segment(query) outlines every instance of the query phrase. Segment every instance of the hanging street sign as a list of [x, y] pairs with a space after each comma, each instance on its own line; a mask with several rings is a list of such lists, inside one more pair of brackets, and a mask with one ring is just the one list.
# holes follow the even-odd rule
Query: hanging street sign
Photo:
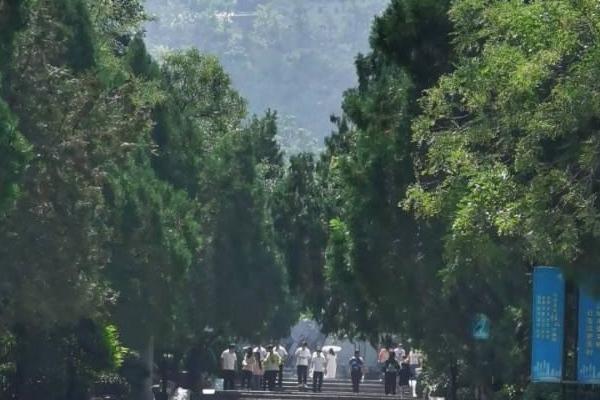
[[553, 267], [535, 267], [533, 275], [532, 333], [532, 351], [531, 370], [532, 382], [561, 382], [563, 375], [564, 324], [565, 306], [565, 282], [561, 269]]

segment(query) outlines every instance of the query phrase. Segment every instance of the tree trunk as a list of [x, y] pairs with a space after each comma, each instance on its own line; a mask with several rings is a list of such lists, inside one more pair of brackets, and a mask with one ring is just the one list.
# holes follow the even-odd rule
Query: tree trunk
[[67, 355], [66, 370], [67, 385], [66, 392], [66, 400], [75, 400], [76, 398], [75, 384], [76, 379], [75, 374], [75, 368], [73, 360], [73, 354], [71, 353], [71, 349], [69, 349], [69, 354]]
[[475, 397], [479, 400], [487, 400], [492, 399], [492, 391], [488, 384], [484, 383], [477, 386], [477, 397]]
[[153, 381], [154, 361], [154, 338], [152, 335], [148, 337], [147, 342], [143, 351], [141, 355], [142, 360], [143, 360], [148, 372], [148, 375], [144, 381], [143, 387], [140, 400], [154, 400], [154, 396], [152, 390]]
[[455, 360], [452, 360], [450, 367], [450, 381], [448, 391], [448, 400], [457, 400], [457, 383], [458, 369], [457, 364]]
[[20, 356], [23, 354], [23, 347], [25, 340], [25, 327], [18, 325], [14, 328], [15, 342], [15, 347], [16, 347], [14, 360], [15, 366], [15, 371], [11, 386], [11, 390], [14, 398], [18, 400], [27, 398], [24, 390], [25, 384], [25, 376], [24, 363]]

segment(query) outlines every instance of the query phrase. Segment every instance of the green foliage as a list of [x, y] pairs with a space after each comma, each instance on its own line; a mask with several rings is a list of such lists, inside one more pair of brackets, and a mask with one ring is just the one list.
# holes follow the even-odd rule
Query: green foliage
[[12, 42], [16, 33], [22, 26], [24, 22], [24, 8], [20, 0], [4, 0], [0, 9], [0, 71], [4, 71], [9, 62], [12, 51]]
[[383, 14], [376, 18], [372, 28], [370, 42], [373, 49], [379, 56], [388, 57], [396, 64], [403, 66], [410, 75], [415, 85], [420, 89], [427, 88], [436, 81], [439, 75], [449, 70], [448, 55], [452, 50], [449, 39], [452, 28], [451, 23], [447, 16], [450, 0], [392, 0]]
[[200, 245], [196, 209], [184, 192], [175, 190], [167, 183], [158, 179], [151, 168], [148, 160], [141, 162], [133, 156], [126, 168], [115, 172], [106, 191], [114, 215], [111, 224], [115, 229], [112, 250], [112, 258], [106, 272], [111, 287], [118, 292], [116, 316], [126, 338], [135, 345], [141, 345], [134, 339], [155, 335], [161, 340], [168, 341], [179, 328], [176, 309], [190, 273], [194, 257]]
[[[281, 300], [286, 298], [284, 272], [278, 260], [268, 217], [267, 194], [269, 189], [260, 180], [264, 175], [259, 167], [265, 159], [262, 154], [273, 154], [266, 149], [256, 149], [256, 144], [262, 142], [255, 139], [262, 132], [249, 130], [244, 134], [235, 134], [224, 138], [215, 149], [206, 173], [210, 178], [210, 188], [204, 196], [209, 196], [207, 204], [211, 217], [205, 222], [210, 226], [212, 246], [208, 249], [206, 261], [215, 275], [215, 293], [237, 293], [226, 301], [217, 301], [215, 305], [216, 315], [228, 315], [227, 320], [219, 319], [215, 321], [217, 327], [244, 337], [261, 337], [269, 327], [269, 322], [284, 305]], [[263, 317], [257, 320], [256, 315], [242, 311], [248, 309], [260, 310]]]
[[127, 354], [130, 350], [124, 347], [120, 341], [118, 329], [115, 325], [106, 325], [103, 332], [104, 336], [105, 346], [110, 351], [113, 368], [117, 369], [121, 367]]
[[[440, 72], [448, 68], [447, 23], [443, 4], [395, 0], [382, 15], [375, 20], [371, 40], [373, 53], [357, 58], [356, 64], [359, 86], [345, 93], [343, 106], [344, 116], [333, 121], [338, 123], [338, 132], [330, 138], [319, 166], [320, 181], [328, 197], [328, 206], [324, 214], [331, 221], [325, 263], [327, 296], [331, 299], [322, 317], [328, 329], [367, 336], [376, 342], [379, 333], [400, 332], [417, 340], [424, 340], [429, 328], [424, 325], [425, 316], [436, 310], [441, 312], [447, 308], [433, 302], [422, 304], [423, 292], [434, 296], [440, 288], [435, 275], [441, 260], [435, 255], [440, 243], [435, 239], [436, 225], [420, 224], [407, 212], [398, 207], [398, 200], [403, 198], [407, 189], [414, 181], [412, 158], [413, 147], [410, 138], [410, 120], [415, 117], [417, 89], [436, 77], [432, 71], [426, 78], [417, 74], [430, 68]], [[432, 22], [431, 36], [416, 35], [426, 27], [426, 22]], [[428, 60], [432, 53], [436, 54], [436, 68]], [[408, 56], [412, 51], [417, 57]]]
[[[100, 379], [96, 389], [112, 385], [104, 379], [118, 370], [133, 381], [129, 384], [114, 383], [138, 393], [146, 371], [140, 360], [130, 363], [134, 350], [145, 353], [153, 339], [158, 348], [184, 353], [188, 346], [202, 347], [206, 327], [214, 327], [224, 337], [282, 336], [296, 319], [296, 304], [288, 299], [285, 274], [275, 239], [269, 200], [282, 174], [282, 154], [277, 143], [277, 118], [274, 112], [246, 121], [246, 106], [216, 58], [192, 51], [169, 54], [161, 66], [152, 61], [137, 30], [145, 15], [138, 1], [110, 1], [62, 0], [0, 5], [0, 20], [22, 13], [20, 22], [2, 28], [0, 39], [7, 61], [0, 66], [5, 85], [0, 102], [0, 202], [3, 221], [0, 226], [2, 283], [0, 289], [1, 388], [9, 396], [25, 398], [79, 399]], [[261, 311], [260, 316], [245, 311], [250, 307]]]
[[[481, 383], [495, 371], [507, 371], [500, 381], [523, 385], [527, 370], [527, 358], [522, 356], [527, 347], [523, 327], [529, 321], [527, 275], [532, 264], [561, 265], [588, 273], [598, 268], [594, 263], [597, 213], [594, 158], [589, 155], [595, 151], [596, 89], [590, 74], [597, 59], [595, 22], [596, 4], [589, 2], [519, 2], [456, 1], [448, 13], [455, 28], [454, 45], [458, 56], [454, 71], [441, 77], [420, 101], [423, 113], [412, 124], [416, 153], [417, 179], [409, 191], [405, 206], [423, 217], [435, 217], [445, 222], [444, 267], [439, 272], [443, 293], [465, 310], [480, 309], [492, 318], [494, 328], [505, 338], [516, 332], [511, 341], [494, 335], [488, 349], [479, 349], [504, 367], [490, 368], [476, 364], [475, 354], [463, 353], [466, 375]], [[507, 349], [515, 357], [499, 358], [494, 349]], [[477, 307], [471, 305], [476, 297]]]
[[201, 190], [200, 171], [206, 171], [207, 158], [226, 134], [232, 134], [241, 128], [241, 122], [245, 115], [245, 102], [231, 87], [231, 82], [215, 57], [202, 55], [196, 49], [185, 52], [177, 52], [166, 57], [161, 72], [162, 87], [168, 99], [157, 108], [156, 113], [157, 122], [153, 132], [154, 140], [158, 146], [159, 154], [153, 161], [159, 175], [177, 187], [187, 191], [192, 198], [199, 196]]
[[[381, 334], [395, 333], [411, 340], [411, 344], [427, 352], [427, 365], [434, 375], [445, 382], [442, 389], [451, 398], [456, 398], [458, 388], [472, 393], [475, 386], [487, 391], [493, 375], [497, 382], [519, 382], [526, 370], [525, 343], [522, 328], [528, 319], [526, 269], [519, 258], [519, 248], [497, 236], [489, 236], [479, 229], [462, 229], [463, 238], [456, 240], [456, 230], [483, 216], [486, 211], [471, 196], [458, 203], [464, 207], [454, 220], [446, 219], [456, 210], [448, 204], [471, 189], [477, 189], [477, 199], [487, 204], [487, 215], [494, 215], [505, 230], [515, 223], [505, 214], [491, 213], [502, 199], [510, 198], [517, 188], [503, 183], [506, 173], [502, 168], [491, 168], [475, 182], [465, 183], [475, 163], [460, 147], [451, 148], [462, 139], [457, 131], [442, 142], [438, 132], [417, 143], [412, 137], [421, 120], [418, 99], [423, 89], [436, 82], [444, 72], [450, 71], [455, 49], [462, 38], [459, 33], [451, 44], [451, 21], [448, 17], [450, 2], [393, 1], [384, 13], [375, 20], [371, 37], [372, 53], [357, 58], [358, 87], [346, 92], [343, 105], [344, 115], [336, 120], [338, 131], [329, 141], [319, 167], [321, 183], [330, 200], [324, 214], [330, 221], [325, 268], [327, 305], [321, 316], [327, 329], [357, 335], [365, 335], [377, 343]], [[445, 158], [431, 160], [442, 171], [456, 175], [455, 186], [445, 202], [429, 190], [421, 190], [417, 183], [428, 189], [440, 181], [425, 176], [428, 167], [421, 157], [428, 145], [437, 140]], [[492, 338], [485, 344], [475, 343], [469, 329], [476, 313], [485, 313], [493, 322]], [[449, 93], [436, 98], [435, 106], [456, 97]], [[454, 88], [465, 82], [476, 84], [470, 70]], [[443, 121], [449, 126], [462, 122], [463, 115]], [[490, 85], [499, 78], [492, 67], [489, 77]], [[514, 61], [504, 55], [497, 59], [508, 64]], [[420, 206], [417, 218], [412, 212], [416, 202]], [[464, 3], [455, 2], [452, 13]], [[437, 125], [422, 123], [428, 129]], [[463, 20], [472, 23], [472, 16]]]
[[0, 153], [2, 156], [0, 159], [0, 221], [6, 212], [13, 205], [13, 201], [18, 197], [19, 191], [18, 181], [30, 157], [30, 148], [20, 132], [18, 132], [15, 119], [5, 103], [0, 98]]
[[[433, 195], [430, 201], [440, 203], [456, 241], [471, 240], [473, 235], [517, 239], [523, 243], [523, 257], [530, 262], [563, 265], [582, 264], [593, 268], [584, 255], [595, 250], [586, 245], [595, 235], [594, 185], [588, 180], [593, 177], [595, 161], [588, 156], [594, 147], [595, 90], [589, 75], [597, 57], [593, 31], [587, 21], [595, 6], [586, 2], [575, 5], [560, 1], [547, 3], [535, 2], [528, 4], [510, 2], [481, 8], [477, 2], [459, 3], [451, 13], [459, 33], [457, 44], [462, 51], [460, 63], [454, 73], [441, 79], [422, 101], [425, 115], [415, 122], [415, 138], [426, 151], [420, 172], [422, 182], [436, 180], [426, 191]], [[417, 209], [428, 209], [427, 200], [416, 195]], [[481, 21], [480, 25], [472, 26], [473, 16]], [[471, 37], [480, 37], [476, 44]]]
[[533, 384], [528, 387], [523, 396], [523, 400], [540, 400], [544, 399], [553, 400], [562, 398], [562, 394], [555, 385], [546, 385], [548, 384], [536, 385]]
[[[231, 87], [230, 79], [214, 57], [202, 55], [196, 50], [172, 53], [165, 57], [161, 70], [161, 86], [166, 94], [165, 100], [156, 109], [157, 123], [153, 133], [157, 146], [157, 154], [153, 159], [153, 165], [158, 175], [186, 193], [197, 204], [198, 210], [196, 217], [200, 224], [198, 232], [204, 239], [202, 248], [197, 249], [199, 256], [190, 271], [193, 292], [189, 296], [190, 304], [197, 306], [186, 308], [185, 318], [193, 329], [200, 330], [209, 325], [228, 335], [240, 335], [246, 337], [259, 337], [267, 332], [274, 334], [268, 322], [291, 311], [285, 300], [284, 273], [275, 247], [269, 214], [269, 195], [280, 173], [282, 156], [276, 141], [276, 114], [269, 112], [262, 118], [253, 117], [246, 125], [243, 121], [246, 116], [245, 102]], [[249, 307], [261, 310], [261, 319], [244, 311]], [[284, 319], [279, 328], [284, 331], [291, 321]], [[198, 313], [198, 307], [205, 309], [205, 313]], [[218, 318], [227, 314], [227, 319]]]
[[285, 175], [278, 183], [273, 195], [273, 221], [278, 244], [283, 254], [289, 281], [289, 285], [295, 295], [302, 299], [304, 304], [312, 310], [318, 310], [325, 301], [324, 293], [322, 289], [324, 278], [322, 268], [324, 261], [322, 250], [323, 244], [326, 239], [326, 233], [321, 216], [323, 212], [323, 198], [316, 180], [316, 166], [311, 154], [301, 153], [290, 158], [288, 167]]
[[[318, 318], [325, 330], [378, 341], [381, 334], [398, 334], [427, 353], [428, 381], [451, 398], [470, 398], [475, 389], [497, 398], [551, 398], [554, 394], [539, 386], [527, 386], [529, 267], [538, 263], [568, 266], [575, 277], [597, 271], [599, 213], [597, 208], [599, 91], [598, 5], [593, 1], [393, 0], [373, 24], [370, 53], [356, 57], [357, 87], [345, 91], [342, 116], [330, 118], [336, 127], [319, 159], [303, 151], [300, 143], [286, 160], [277, 141], [294, 142], [295, 123], [287, 116], [280, 130], [276, 111], [248, 118], [247, 106], [217, 58], [192, 49], [165, 54], [160, 65], [151, 58], [138, 31], [146, 17], [139, 1], [44, 0], [19, 2], [0, 0], [0, 243], [0, 394], [17, 398], [77, 399], [86, 396], [95, 381], [136, 393], [150, 372], [141, 363], [150, 343], [184, 357], [197, 376], [199, 360], [211, 363], [211, 331], [223, 341], [233, 337], [256, 340], [283, 336], [301, 311]], [[336, 31], [341, 45], [353, 34], [323, 20], [337, 14], [340, 21], [375, 4], [327, 2], [315, 16], [310, 6], [281, 2], [190, 2], [196, 13], [180, 15], [176, 30], [192, 22], [209, 41], [230, 43], [226, 61], [268, 73], [270, 83], [290, 82], [289, 94], [322, 93], [307, 84], [311, 76], [340, 68], [340, 54], [313, 54], [323, 31]], [[271, 62], [276, 51], [291, 49], [282, 63], [305, 63], [306, 69], [291, 76], [277, 76]], [[490, 340], [476, 342], [469, 332], [474, 316], [482, 312], [492, 321]], [[253, 15], [246, 25], [217, 18], [222, 9]], [[174, 16], [182, 3], [167, 1]]]
[[86, 72], [79, 73], [69, 67], [69, 42], [64, 35], [70, 28], [58, 20], [56, 24], [43, 13], [54, 14], [60, 4], [41, 2], [36, 10], [31, 12], [27, 27], [16, 36], [11, 68], [7, 73], [12, 112], [18, 117], [20, 131], [31, 146], [32, 159], [26, 173], [20, 181], [22, 195], [14, 210], [4, 221], [0, 235], [4, 244], [0, 253], [3, 269], [9, 288], [5, 294], [9, 312], [2, 314], [2, 322], [10, 325], [17, 322], [44, 325], [91, 315], [104, 303], [105, 289], [97, 279], [107, 257], [104, 244], [109, 235], [101, 186], [106, 175], [106, 164], [109, 159], [117, 160], [125, 154], [122, 143], [128, 141], [149, 123], [142, 105], [134, 104], [135, 83], [131, 82], [116, 88], [104, 88], [95, 77]]

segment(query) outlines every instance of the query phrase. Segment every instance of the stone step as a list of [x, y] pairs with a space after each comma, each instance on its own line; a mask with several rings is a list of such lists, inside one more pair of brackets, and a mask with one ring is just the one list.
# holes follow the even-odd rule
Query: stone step
[[325, 392], [318, 393], [306, 392], [275, 392], [253, 391], [217, 391], [214, 396], [214, 400], [237, 400], [250, 399], [273, 400], [383, 400], [385, 399], [420, 400], [424, 399], [413, 398], [408, 391], [403, 392], [399, 392], [395, 395], [387, 396], [383, 394], [355, 393]]
[[[335, 386], [326, 384], [322, 384], [322, 391], [331, 392], [344, 392], [342, 393], [352, 392], [352, 388], [351, 384], [347, 384], [344, 386]], [[380, 394], [385, 392], [383, 386], [369, 387], [368, 385], [367, 387], [360, 385], [360, 391], [366, 393], [371, 393]], [[312, 386], [313, 385], [309, 384], [307, 389], [303, 390], [299, 390], [297, 385], [291, 386], [284, 386], [283, 390], [287, 392], [302, 392], [308, 390], [312, 390]]]
[[[340, 384], [352, 382], [350, 378], [336, 378], [334, 379], [324, 379], [323, 382], [331, 383], [336, 384]], [[383, 384], [383, 382], [378, 380], [368, 379], [366, 379], [361, 382], [361, 384]], [[297, 383], [297, 379], [295, 378], [291, 378], [287, 379], [283, 378], [283, 383]], [[308, 376], [308, 380], [312, 380], [312, 378]]]
[[[325, 383], [333, 385], [340, 385], [349, 384], [351, 383], [351, 379], [347, 379], [325, 380], [323, 380], [323, 383]], [[367, 380], [363, 381], [361, 381], [361, 386], [362, 384], [367, 385], [383, 385], [383, 381]], [[297, 380], [283, 380], [283, 384], [287, 384], [291, 385], [293, 384], [297, 384]], [[309, 377], [307, 380], [312, 382], [312, 378]]]
[[[323, 391], [327, 390], [329, 392], [333, 391], [348, 392], [352, 392], [352, 384], [350, 379], [337, 378], [332, 380], [324, 380], [322, 387]], [[373, 380], [364, 380], [360, 385], [361, 392], [376, 393], [384, 393], [384, 385], [383, 381]], [[293, 379], [283, 379], [283, 389], [287, 391], [298, 391], [298, 387], [297, 380]], [[307, 381], [308, 388], [312, 390], [312, 380], [310, 377]]]

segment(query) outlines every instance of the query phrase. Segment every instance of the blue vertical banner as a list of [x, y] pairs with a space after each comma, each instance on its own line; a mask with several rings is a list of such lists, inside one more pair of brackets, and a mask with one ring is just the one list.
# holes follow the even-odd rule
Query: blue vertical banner
[[579, 295], [578, 336], [577, 371], [577, 379], [579, 383], [586, 384], [600, 384], [600, 301], [593, 298], [581, 288]]
[[535, 267], [533, 275], [532, 333], [532, 355], [531, 368], [532, 382], [560, 382], [563, 377], [564, 320], [565, 308], [565, 281], [561, 269], [553, 267]]

